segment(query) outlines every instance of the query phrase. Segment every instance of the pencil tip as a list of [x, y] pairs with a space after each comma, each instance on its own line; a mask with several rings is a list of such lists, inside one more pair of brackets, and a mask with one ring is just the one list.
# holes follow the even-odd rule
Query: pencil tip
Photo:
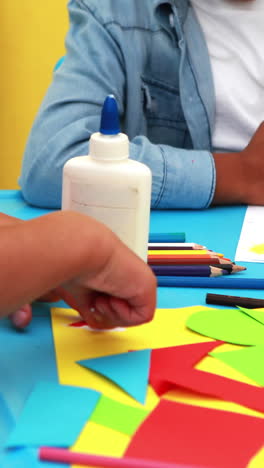
[[237, 265], [233, 265], [232, 272], [233, 273], [242, 272], [240, 271], [245, 271], [247, 268], [243, 266]]

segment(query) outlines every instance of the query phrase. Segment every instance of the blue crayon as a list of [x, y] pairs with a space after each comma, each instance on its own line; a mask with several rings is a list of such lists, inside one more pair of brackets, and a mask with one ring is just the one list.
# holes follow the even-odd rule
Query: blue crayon
[[157, 276], [158, 286], [163, 287], [175, 287], [208, 288], [238, 289], [264, 289], [264, 279], [260, 278], [235, 278], [228, 276], [223, 276], [215, 278], [203, 277], [185, 277]]
[[152, 243], [162, 243], [185, 242], [186, 237], [184, 232], [180, 232], [176, 233], [177, 232], [173, 233], [150, 233], [149, 236], [149, 242]]

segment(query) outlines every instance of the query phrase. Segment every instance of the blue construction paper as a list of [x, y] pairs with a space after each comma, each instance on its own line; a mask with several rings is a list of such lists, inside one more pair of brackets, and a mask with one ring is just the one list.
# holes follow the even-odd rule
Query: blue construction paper
[[[9, 409], [5, 400], [1, 394], [0, 395], [0, 448], [4, 443], [6, 439], [6, 437], [14, 427], [15, 423], [14, 419]], [[1, 463], [0, 466], [2, 466]]]
[[65, 386], [50, 382], [39, 382], [34, 389], [27, 401], [17, 424], [7, 442], [6, 447], [41, 446], [45, 445], [49, 446], [68, 447], [73, 445], [86, 422], [88, 421], [100, 397], [100, 393], [90, 389], [70, 386]]
[[33, 320], [26, 330], [22, 331], [18, 331], [13, 328], [9, 320], [5, 319], [0, 321], [0, 341], [1, 345], [0, 358], [0, 393], [6, 408], [5, 412], [0, 412], [0, 425], [1, 429], [0, 448], [0, 452], [10, 432], [10, 426], [6, 422], [6, 411], [10, 413], [10, 418], [16, 422], [25, 403], [26, 399], [33, 388], [36, 382], [45, 380], [49, 381], [58, 382], [56, 361], [55, 357], [52, 330], [51, 329], [49, 308], [48, 304], [39, 304], [33, 307]]
[[96, 372], [111, 380], [136, 400], [143, 404], [145, 403], [148, 381], [150, 365], [150, 360], [151, 350], [143, 350], [141, 351], [137, 351], [101, 357], [97, 358], [78, 361], [80, 365]]

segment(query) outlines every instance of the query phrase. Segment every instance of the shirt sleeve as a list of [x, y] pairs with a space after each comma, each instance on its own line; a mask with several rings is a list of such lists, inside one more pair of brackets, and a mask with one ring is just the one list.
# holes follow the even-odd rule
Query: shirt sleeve
[[[19, 181], [24, 198], [31, 204], [43, 207], [57, 208], [61, 207], [62, 170], [66, 161], [74, 156], [89, 154], [89, 136], [99, 129], [101, 108], [103, 101], [108, 94], [114, 94], [117, 99], [121, 116], [124, 115], [124, 100], [126, 84], [122, 53], [117, 43], [91, 9], [80, 0], [71, 0], [68, 5], [70, 17], [70, 29], [66, 39], [67, 54], [61, 66], [54, 72], [53, 81], [41, 106], [32, 128], [26, 147]], [[130, 142], [130, 157], [148, 165], [152, 172], [152, 208], [190, 208], [194, 209], [205, 208], [211, 203], [215, 188], [215, 167], [212, 155], [206, 151], [187, 150], [166, 145], [154, 145], [144, 136], [137, 136]]]

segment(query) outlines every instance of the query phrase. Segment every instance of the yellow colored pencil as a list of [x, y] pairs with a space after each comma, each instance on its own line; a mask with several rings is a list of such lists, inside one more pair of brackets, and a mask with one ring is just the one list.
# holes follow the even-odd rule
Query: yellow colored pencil
[[199, 249], [201, 250], [148, 250], [148, 254], [149, 256], [156, 255], [188, 255], [193, 256], [206, 255], [204, 254], [211, 255], [216, 255], [220, 257], [221, 257], [225, 256], [223, 254], [217, 253], [211, 251], [205, 250]]

